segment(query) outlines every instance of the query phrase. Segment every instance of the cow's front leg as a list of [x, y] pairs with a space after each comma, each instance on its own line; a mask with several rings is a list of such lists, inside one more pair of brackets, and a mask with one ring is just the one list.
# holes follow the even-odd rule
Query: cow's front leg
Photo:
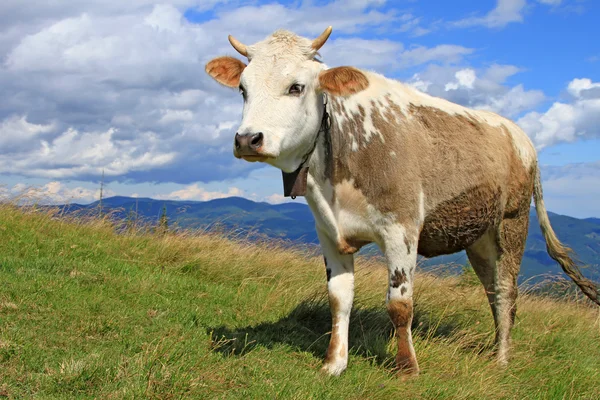
[[411, 325], [413, 317], [413, 279], [417, 256], [417, 242], [416, 235], [409, 235], [403, 227], [395, 227], [389, 230], [384, 240], [384, 250], [388, 263], [388, 273], [389, 283], [386, 302], [389, 315], [395, 328], [397, 343], [396, 365], [399, 371], [404, 374], [415, 375], [419, 374], [419, 369], [412, 340]]
[[349, 321], [354, 295], [354, 255], [342, 255], [338, 253], [337, 246], [324, 232], [318, 231], [326, 268], [327, 284], [329, 301], [332, 318], [332, 325], [330, 342], [322, 369], [332, 375], [339, 375], [346, 369], [348, 361], [348, 343]]

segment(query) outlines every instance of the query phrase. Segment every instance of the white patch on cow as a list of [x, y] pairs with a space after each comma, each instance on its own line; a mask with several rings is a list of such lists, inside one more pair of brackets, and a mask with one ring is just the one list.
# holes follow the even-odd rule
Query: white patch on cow
[[332, 197], [332, 189], [329, 183], [325, 184], [322, 182], [316, 182], [312, 175], [310, 173], [307, 178], [307, 189], [306, 200], [315, 218], [315, 223], [317, 228], [327, 233], [329, 237], [337, 239], [339, 236], [339, 231], [337, 225], [336, 218], [330, 205]]
[[328, 355], [328, 359], [323, 368], [326, 372], [332, 375], [339, 375], [346, 369], [348, 361], [348, 339], [349, 323], [354, 294], [354, 260], [352, 255], [339, 255], [336, 244], [324, 231], [317, 230], [323, 253], [326, 260], [329, 278], [330, 278], [327, 284], [330, 301], [337, 307], [332, 308], [332, 335]]
[[391, 155], [389, 156], [396, 157], [397, 156], [395, 151], [391, 151], [389, 154]]
[[359, 150], [359, 147], [357, 142], [353, 136], [352, 140], [351, 149], [355, 152]]

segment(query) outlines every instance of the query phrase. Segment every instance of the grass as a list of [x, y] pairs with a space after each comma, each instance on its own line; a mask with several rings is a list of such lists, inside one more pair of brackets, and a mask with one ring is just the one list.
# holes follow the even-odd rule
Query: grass
[[107, 221], [59, 218], [48, 212], [25, 212], [7, 204], [0, 206], [0, 398], [167, 398], [406, 399], [469, 399], [478, 398], [527, 399], [600, 399], [600, 313], [584, 300], [561, 301], [525, 295], [519, 298], [517, 323], [513, 333], [513, 357], [507, 369], [497, 367], [492, 356], [493, 322], [481, 286], [469, 276], [448, 279], [420, 273], [416, 288], [415, 346], [422, 372], [418, 378], [401, 379], [393, 374], [393, 331], [385, 310], [386, 271], [381, 264], [358, 260], [356, 298], [350, 333], [351, 356], [348, 371], [334, 379], [319, 372], [329, 338], [330, 320], [326, 296], [325, 272], [321, 260], [299, 250], [287, 250], [268, 243], [252, 244], [203, 233], [156, 235], [148, 233], [118, 234]]

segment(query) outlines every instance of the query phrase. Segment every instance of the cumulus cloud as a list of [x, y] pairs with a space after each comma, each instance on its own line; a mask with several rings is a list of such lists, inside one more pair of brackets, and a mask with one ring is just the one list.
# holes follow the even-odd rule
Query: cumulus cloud
[[[142, 182], [175, 182], [185, 184], [244, 176], [257, 166], [232, 158], [232, 136], [241, 116], [241, 99], [236, 91], [223, 89], [203, 72], [204, 63], [216, 55], [234, 53], [226, 39], [228, 33], [234, 33], [240, 40], [250, 43], [263, 38], [274, 29], [273, 22], [305, 35], [317, 35], [330, 23], [342, 37], [331, 41], [323, 51], [324, 60], [331, 65], [346, 63], [378, 70], [422, 63], [456, 61], [473, 50], [448, 45], [404, 49], [402, 44], [387, 41], [355, 39], [351, 36], [362, 31], [400, 26], [402, 30], [409, 31], [420, 26], [416, 17], [385, 7], [382, 0], [338, 0], [318, 5], [308, 1], [296, 7], [276, 3], [236, 8], [223, 6], [210, 10], [211, 19], [193, 23], [184, 18], [184, 11], [209, 10], [222, 1], [178, 0], [156, 6], [152, 0], [71, 2], [58, 0], [34, 7], [22, 7], [21, 0], [4, 0], [0, 5], [0, 105], [0, 173], [54, 179], [97, 179], [104, 170], [107, 180]], [[348, 54], [354, 54], [355, 58], [346, 59]]]
[[535, 112], [530, 112], [518, 120], [518, 124], [525, 130], [532, 139], [538, 149], [546, 147], [559, 142], [571, 142], [581, 138], [595, 138], [600, 137], [600, 83], [585, 78], [583, 79], [575, 79], [568, 84], [567, 91], [570, 102], [555, 102], [545, 113]]
[[185, 187], [185, 188], [167, 194], [155, 196], [159, 199], [180, 200], [187, 200], [204, 201], [235, 196], [244, 196], [244, 191], [235, 187], [230, 187], [228, 192], [210, 191], [203, 188], [196, 183]]
[[265, 199], [268, 203], [275, 204], [279, 204], [290, 201], [287, 198], [280, 194], [279, 194], [276, 193], [269, 196], [266, 196]]
[[[58, 181], [52, 181], [42, 186], [27, 186], [23, 184], [17, 184], [10, 188], [0, 186], [0, 200], [7, 201], [13, 200], [23, 203], [60, 204], [79, 202], [85, 203], [94, 201], [100, 199], [100, 189], [93, 190], [81, 187], [70, 188], [66, 185]], [[103, 196], [108, 197], [116, 195], [111, 189], [104, 189]]]
[[431, 65], [423, 72], [415, 75], [407, 82], [418, 89], [463, 105], [476, 109], [483, 109], [495, 112], [508, 117], [514, 117], [525, 111], [532, 109], [543, 101], [545, 97], [542, 91], [534, 90], [525, 90], [522, 85], [511, 87], [505, 84], [506, 79], [520, 71], [517, 67], [510, 65], [501, 65], [495, 64], [481, 70], [448, 66]]
[[402, 43], [389, 40], [369, 40], [358, 38], [341, 38], [328, 43], [326, 48], [322, 52], [326, 62], [332, 61], [336, 65], [353, 65], [383, 71], [392, 71], [401, 68], [412, 67], [433, 62], [443, 64], [449, 64], [459, 62], [466, 56], [473, 53], [473, 49], [460, 46], [443, 44], [432, 47], [416, 46], [405, 48]]

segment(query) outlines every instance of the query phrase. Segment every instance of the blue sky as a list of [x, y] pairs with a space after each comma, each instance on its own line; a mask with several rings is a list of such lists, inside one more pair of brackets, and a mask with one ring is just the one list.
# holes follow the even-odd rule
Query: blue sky
[[247, 44], [260, 40], [276, 29], [286, 28], [305, 36], [316, 36], [328, 25], [333, 25], [333, 34], [321, 52], [327, 65], [353, 65], [383, 73], [430, 93], [470, 107], [493, 110], [516, 121], [532, 139], [539, 151], [547, 206], [551, 211], [579, 217], [600, 216], [600, 67], [600, 3], [592, 0], [402, 1], [368, 0], [300, 1], [273, 2], [259, 1], [189, 0], [124, 2], [115, 0], [70, 2], [59, 0], [43, 6], [24, 8], [19, 0], [4, 0], [0, 5], [0, 98], [5, 99], [0, 105], [0, 196], [10, 196], [32, 187], [49, 202], [93, 201], [97, 196], [98, 183], [103, 169], [109, 194], [200, 200], [239, 194], [258, 201], [283, 202], [279, 170], [233, 159], [231, 151], [233, 135], [241, 116], [241, 102], [237, 93], [217, 85], [203, 73], [204, 64], [214, 56], [235, 53], [226, 40], [230, 33]]

